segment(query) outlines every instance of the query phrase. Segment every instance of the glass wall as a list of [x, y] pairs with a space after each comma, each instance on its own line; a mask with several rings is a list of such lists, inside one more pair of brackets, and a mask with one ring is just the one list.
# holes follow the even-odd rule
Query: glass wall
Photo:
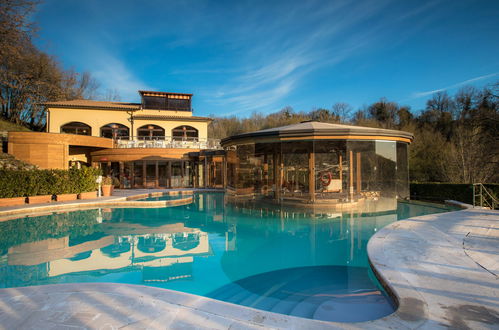
[[186, 160], [173, 160], [169, 161], [159, 160], [138, 160], [131, 162], [101, 162], [100, 165], [104, 175], [114, 177], [119, 180], [121, 188], [189, 188], [194, 187], [195, 178], [194, 163]]
[[227, 192], [233, 196], [243, 196], [255, 199], [264, 198], [282, 201], [302, 201], [308, 203], [363, 203], [367, 201], [377, 201], [383, 198], [393, 199], [409, 197], [407, 150], [407, 143], [381, 140], [364, 141], [350, 140], [316, 140], [270, 143], [243, 144], [226, 147], [227, 163]]

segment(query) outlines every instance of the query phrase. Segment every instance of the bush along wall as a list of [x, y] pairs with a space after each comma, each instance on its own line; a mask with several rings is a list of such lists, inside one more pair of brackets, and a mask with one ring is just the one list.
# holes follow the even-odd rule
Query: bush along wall
[[[436, 183], [410, 183], [410, 191], [411, 199], [415, 199], [433, 201], [456, 200], [464, 203], [473, 204], [473, 185], [471, 184]], [[499, 184], [484, 184], [487, 190], [497, 199], [499, 195]]]
[[100, 174], [100, 169], [88, 167], [84, 167], [80, 169], [74, 168], [67, 170], [0, 170], [0, 198], [24, 197], [42, 195], [75, 194], [85, 192], [95, 191], [99, 188], [95, 178]]

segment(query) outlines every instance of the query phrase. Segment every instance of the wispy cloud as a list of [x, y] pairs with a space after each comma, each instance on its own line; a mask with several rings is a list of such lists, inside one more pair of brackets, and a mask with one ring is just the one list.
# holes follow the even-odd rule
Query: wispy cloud
[[[311, 5], [307, 2], [293, 8], [284, 15], [280, 12], [284, 8], [278, 8], [276, 12], [266, 13], [274, 18], [267, 24], [262, 24], [262, 17], [255, 17], [256, 13], [252, 12], [248, 14], [256, 24], [244, 24], [242, 28], [231, 32], [233, 47], [245, 50], [237, 64], [245, 70], [241, 74], [230, 76], [226, 83], [222, 84], [214, 91], [206, 91], [206, 95], [212, 95], [212, 106], [228, 109], [223, 115], [241, 114], [253, 111], [269, 112], [283, 106], [282, 101], [301, 85], [303, 80], [309, 73], [330, 67], [349, 59], [373, 45], [378, 46], [380, 40], [392, 26], [394, 20], [386, 19], [381, 20], [375, 19], [386, 10], [389, 1], [367, 2], [338, 1]], [[425, 5], [407, 15], [415, 19], [433, 7]], [[256, 44], [251, 43], [252, 39], [265, 40]]]
[[137, 90], [149, 90], [154, 89], [142, 81], [131, 72], [124, 62], [105, 49], [100, 49], [97, 53], [94, 49], [94, 61], [92, 67], [92, 74], [100, 83], [104, 89], [112, 90], [116, 90], [123, 100], [136, 100], [138, 96]]
[[499, 75], [499, 71], [495, 73], [491, 73], [491, 74], [484, 75], [470, 79], [445, 87], [438, 89], [428, 91], [420, 92], [416, 92], [412, 94], [413, 98], [419, 98], [431, 95], [436, 93], [454, 89], [462, 86], [470, 84], [475, 82], [489, 79], [498, 75]]

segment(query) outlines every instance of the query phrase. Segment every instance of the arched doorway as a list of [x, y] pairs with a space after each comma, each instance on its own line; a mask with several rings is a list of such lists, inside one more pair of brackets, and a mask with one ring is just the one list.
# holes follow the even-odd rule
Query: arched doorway
[[102, 137], [116, 139], [120, 139], [125, 140], [129, 139], [129, 128], [126, 126], [122, 124], [115, 123], [111, 123], [106, 125], [105, 125], [100, 128], [100, 136]]
[[81, 135], [85, 135], [90, 136], [91, 134], [91, 127], [88, 125], [84, 123], [80, 122], [70, 122], [66, 124], [61, 126], [60, 131], [61, 133], [72, 134]]
[[197, 141], [198, 139], [198, 130], [193, 127], [185, 125], [184, 125], [176, 127], [172, 131], [172, 139], [178, 141]]

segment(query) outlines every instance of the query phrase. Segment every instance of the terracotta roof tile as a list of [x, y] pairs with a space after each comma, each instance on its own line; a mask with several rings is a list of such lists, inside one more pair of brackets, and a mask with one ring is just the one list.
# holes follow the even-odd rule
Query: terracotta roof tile
[[140, 103], [135, 103], [115, 102], [105, 101], [83, 100], [70, 100], [66, 101], [62, 101], [50, 102], [41, 103], [41, 105], [45, 105], [51, 107], [66, 107], [89, 108], [100, 108], [113, 109], [132, 110], [136, 110], [140, 109], [141, 105]]

